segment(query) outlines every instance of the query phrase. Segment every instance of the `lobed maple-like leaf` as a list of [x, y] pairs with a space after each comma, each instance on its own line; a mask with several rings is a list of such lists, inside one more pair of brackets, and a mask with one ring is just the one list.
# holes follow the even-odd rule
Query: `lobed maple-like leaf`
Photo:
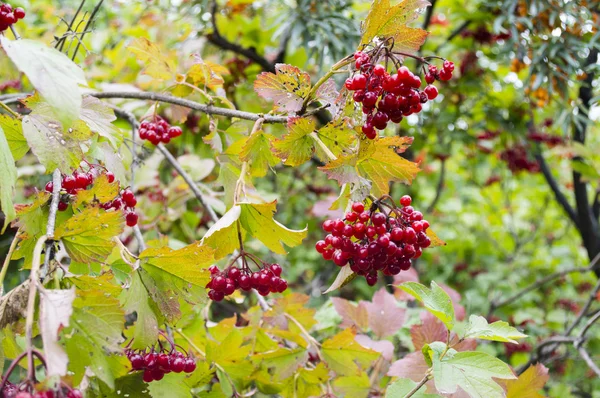
[[368, 374], [365, 372], [361, 372], [357, 375], [345, 376], [337, 377], [333, 382], [334, 389], [346, 397], [361, 398], [367, 398], [371, 389], [371, 383]]
[[398, 287], [414, 297], [419, 301], [422, 302], [426, 309], [443, 322], [450, 331], [454, 328], [455, 318], [454, 308], [450, 296], [439, 286], [433, 281], [431, 281], [431, 287], [429, 288], [419, 283], [413, 282], [406, 282]]
[[163, 55], [159, 47], [146, 38], [141, 37], [134, 40], [127, 48], [134, 53], [139, 61], [145, 65], [144, 73], [154, 78], [158, 79], [167, 80], [173, 78], [176, 71], [176, 66], [171, 58]]
[[131, 281], [129, 287], [123, 291], [120, 297], [121, 304], [125, 312], [129, 314], [135, 312], [137, 316], [136, 322], [133, 326], [133, 339], [132, 349], [144, 349], [156, 343], [158, 336], [158, 319], [151, 306], [151, 301], [148, 293], [139, 275], [139, 271], [131, 274]]
[[293, 375], [301, 367], [305, 365], [308, 359], [308, 351], [302, 348], [295, 348], [293, 349], [282, 347], [275, 350], [259, 354], [253, 356], [253, 359], [267, 368], [273, 369], [276, 376], [280, 379], [285, 379]]
[[87, 96], [83, 98], [80, 114], [80, 118], [90, 129], [93, 132], [108, 140], [113, 148], [118, 149], [118, 145], [123, 141], [123, 133], [112, 123], [117, 119], [113, 110], [100, 100], [92, 96]]
[[359, 48], [372, 42], [375, 38], [386, 39], [391, 38], [394, 44], [392, 49], [402, 52], [413, 53], [417, 52], [424, 42], [428, 34], [425, 30], [418, 28], [411, 28], [406, 25], [415, 20], [423, 9], [431, 3], [425, 0], [403, 0], [393, 6], [389, 0], [375, 0], [372, 5], [369, 13], [363, 25], [363, 35]]
[[376, 360], [380, 354], [377, 352], [364, 347], [355, 341], [356, 331], [354, 328], [348, 328], [322, 343], [322, 352], [324, 359], [328, 366], [340, 376], [349, 376], [358, 374], [360, 370], [358, 363], [364, 368], [370, 365], [372, 361]]
[[271, 143], [275, 138], [271, 135], [266, 133], [262, 130], [258, 130], [245, 139], [244, 140], [244, 144], [240, 152], [240, 161], [248, 162], [251, 175], [257, 177], [264, 177], [269, 169], [273, 167], [279, 163], [279, 159], [274, 154], [271, 147]]
[[198, 54], [194, 55], [195, 63], [190, 68], [187, 73], [187, 76], [192, 79], [194, 85], [199, 87], [203, 86], [207, 86], [210, 88], [214, 88], [223, 84], [224, 80], [222, 76], [230, 74], [229, 70], [225, 67], [216, 63], [207, 60], [203, 60]]
[[266, 99], [273, 100], [275, 104], [275, 110], [281, 110], [288, 113], [296, 112], [301, 109], [304, 99], [308, 96], [311, 87], [310, 76], [305, 72], [294, 66], [285, 64], [275, 64], [275, 73], [267, 72], [262, 72], [257, 78], [254, 83], [254, 89], [258, 95]]
[[364, 185], [363, 180], [368, 180], [372, 185], [371, 193], [378, 197], [389, 193], [389, 182], [394, 181], [410, 184], [420, 169], [418, 165], [403, 158], [397, 154], [404, 151], [412, 142], [412, 137], [386, 137], [375, 140], [361, 140], [359, 153], [341, 156], [337, 159], [320, 168], [331, 178], [337, 180], [339, 184]]
[[120, 211], [114, 211], [108, 212], [95, 207], [89, 207], [79, 213], [74, 215], [65, 222], [58, 224], [55, 233], [55, 238], [62, 241], [67, 252], [72, 259], [79, 262], [84, 262], [103, 261], [112, 251], [115, 244], [113, 238], [117, 236], [123, 231], [124, 223], [123, 216]]
[[387, 340], [375, 340], [371, 339], [368, 335], [357, 335], [354, 340], [364, 347], [380, 353], [384, 359], [388, 361], [392, 361], [393, 356], [394, 352], [394, 347], [393, 343]]
[[405, 318], [406, 309], [398, 307], [398, 303], [394, 296], [386, 291], [384, 287], [376, 292], [373, 296], [372, 302], [365, 302], [368, 313], [369, 325], [374, 334], [380, 339], [395, 333], [403, 326]]
[[543, 398], [547, 395], [540, 393], [549, 379], [548, 369], [543, 364], [539, 363], [535, 365], [530, 365], [528, 369], [519, 376], [517, 380], [508, 380], [505, 382], [506, 398]]
[[362, 301], [356, 304], [342, 298], [332, 297], [331, 300], [337, 313], [342, 317], [342, 322], [339, 326], [341, 328], [345, 328], [355, 326], [360, 330], [367, 331], [369, 320], [369, 313], [366, 304], [366, 302]]

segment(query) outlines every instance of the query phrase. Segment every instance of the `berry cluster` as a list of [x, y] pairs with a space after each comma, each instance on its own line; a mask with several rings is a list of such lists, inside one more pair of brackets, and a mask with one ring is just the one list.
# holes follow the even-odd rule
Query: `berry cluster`
[[559, 136], [541, 132], [536, 131], [532, 131], [528, 133], [527, 138], [532, 141], [545, 144], [549, 147], [554, 147], [561, 144], [564, 144], [564, 139]]
[[508, 168], [514, 173], [517, 173], [521, 171], [526, 171], [530, 173], [536, 173], [540, 171], [540, 166], [536, 159], [530, 158], [530, 157], [526, 146], [518, 144], [506, 149], [500, 153], [500, 158], [507, 163]]
[[141, 122], [139, 130], [139, 136], [141, 139], [150, 141], [153, 145], [157, 145], [162, 142], [162, 143], [168, 144], [172, 139], [182, 135], [182, 129], [177, 126], [170, 126], [166, 120], [159, 116], [154, 116], [152, 120], [146, 120]]
[[208, 297], [214, 301], [220, 301], [226, 296], [233, 294], [237, 288], [246, 291], [255, 288], [262, 296], [266, 296], [270, 293], [283, 293], [288, 287], [287, 281], [281, 278], [282, 269], [279, 264], [264, 264], [261, 270], [253, 272], [246, 267], [240, 268], [232, 266], [221, 272], [218, 267], [214, 265], [209, 268], [211, 275], [211, 279], [205, 288], [209, 288]]
[[347, 213], [344, 219], [326, 220], [323, 224], [324, 231], [328, 233], [324, 240], [317, 241], [315, 248], [325, 260], [332, 260], [336, 265], [341, 267], [349, 264], [352, 271], [366, 278], [367, 283], [372, 286], [376, 284], [378, 279], [378, 271], [382, 271], [384, 275], [396, 275], [403, 270], [408, 270], [411, 266], [411, 259], [420, 257], [423, 249], [431, 245], [431, 240], [426, 234], [429, 224], [423, 217], [422, 213], [414, 209], [411, 205], [412, 198], [406, 194], [400, 200], [401, 208], [395, 206], [391, 198], [392, 206], [382, 200], [374, 202], [369, 211], [365, 211], [363, 203], [357, 202], [352, 204], [352, 211]]
[[79, 390], [70, 388], [65, 386], [59, 391], [48, 390], [32, 392], [29, 384], [25, 383], [21, 385], [17, 385], [7, 381], [2, 388], [2, 392], [1, 396], [4, 398], [57, 398], [61, 397], [68, 398], [82, 398], [83, 396]]
[[195, 359], [173, 348], [169, 352], [161, 347], [157, 352], [153, 348], [147, 352], [145, 351], [126, 349], [126, 355], [130, 362], [133, 371], [143, 371], [143, 380], [148, 383], [154, 381], [158, 381], [163, 379], [164, 375], [172, 372], [177, 373], [185, 372], [186, 373], [192, 373], [196, 368], [196, 363]]
[[19, 7], [13, 9], [11, 5], [7, 3], [2, 3], [4, 4], [0, 4], [0, 33], [6, 30], [19, 20], [23, 19], [26, 15], [24, 9]]
[[[109, 183], [115, 182], [115, 177], [113, 173], [98, 165], [90, 165], [90, 169], [86, 172], [76, 170], [72, 175], [67, 175], [63, 174], [61, 184], [62, 194], [58, 206], [58, 211], [65, 211], [70, 203], [72, 195], [76, 195], [78, 191], [85, 190], [93, 184], [96, 178], [101, 175], [105, 175]], [[138, 216], [134, 211], [137, 201], [132, 191], [128, 189], [123, 189], [116, 198], [108, 202], [100, 203], [100, 207], [106, 210], [113, 209], [117, 210], [124, 209], [126, 218], [126, 222], [128, 226], [135, 226], [138, 220]], [[46, 184], [45, 191], [52, 193], [55, 185], [51, 181]]]
[[532, 350], [532, 345], [526, 342], [521, 342], [517, 344], [509, 343], [504, 343], [505, 348], [506, 356], [510, 358], [513, 354], [521, 352], [531, 352]]
[[484, 25], [479, 25], [476, 29], [472, 30], [465, 30], [461, 35], [462, 37], [467, 38], [471, 37], [477, 42], [481, 44], [491, 44], [495, 42], [507, 40], [511, 37], [511, 33], [506, 33], [494, 34], [488, 30], [488, 28]]
[[[434, 65], [430, 65], [425, 77], [428, 84], [421, 92], [419, 89], [422, 83], [420, 78], [412, 73], [406, 66], [398, 67], [396, 73], [389, 74], [385, 66], [377, 63], [377, 52], [371, 55], [366, 52], [359, 51], [354, 54], [356, 73], [345, 81], [345, 86], [348, 90], [353, 91], [353, 101], [362, 104], [362, 111], [366, 116], [366, 120], [362, 128], [363, 133], [370, 139], [374, 139], [377, 135], [376, 129], [381, 130], [385, 129], [389, 121], [393, 123], [400, 123], [403, 117], [418, 113], [422, 110], [422, 104], [437, 97], [438, 91], [432, 83], [436, 80], [450, 80], [455, 65], [449, 61], [444, 61], [444, 68], [439, 73]], [[387, 51], [387, 56], [393, 57], [393, 53]]]

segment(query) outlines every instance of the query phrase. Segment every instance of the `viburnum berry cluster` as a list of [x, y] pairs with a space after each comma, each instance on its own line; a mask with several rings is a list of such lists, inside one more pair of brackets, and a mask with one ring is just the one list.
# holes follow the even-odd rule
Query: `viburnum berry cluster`
[[145, 120], [141, 122], [138, 133], [141, 139], [150, 141], [153, 145], [157, 145], [161, 142], [167, 144], [173, 139], [182, 135], [182, 129], [177, 126], [171, 126], [166, 120], [159, 116], [153, 115], [151, 120]]
[[165, 348], [159, 339], [157, 346], [144, 350], [134, 350], [126, 348], [125, 353], [131, 364], [132, 371], [143, 371], [143, 380], [147, 383], [163, 379], [164, 375], [172, 372], [177, 373], [192, 373], [196, 368], [196, 360], [186, 353], [177, 350], [177, 346], [163, 331], [159, 331], [160, 335], [171, 345], [170, 349]]
[[379, 270], [385, 275], [395, 275], [411, 267], [411, 259], [415, 259], [421, 256], [423, 250], [431, 245], [431, 240], [426, 233], [430, 223], [423, 219], [423, 214], [411, 206], [412, 198], [406, 194], [400, 200], [401, 207], [397, 207], [391, 197], [387, 196], [373, 202], [369, 210], [365, 211], [364, 203], [357, 202], [352, 204], [352, 210], [345, 214], [345, 219], [328, 219], [323, 224], [323, 230], [328, 233], [324, 240], [320, 240], [316, 243], [315, 247], [325, 260], [332, 260], [337, 266], [342, 267], [348, 264], [353, 272], [366, 278], [367, 283], [372, 286], [377, 283]]
[[515, 174], [522, 171], [526, 171], [530, 173], [538, 173], [540, 170], [539, 162], [529, 154], [528, 147], [522, 144], [517, 144], [508, 148], [507, 148], [500, 153], [500, 159], [506, 162], [507, 165], [511, 172]]
[[[282, 268], [278, 263], [270, 264], [264, 263], [248, 253], [244, 253], [235, 257], [234, 262], [238, 257], [243, 259], [243, 265], [241, 268], [231, 265], [221, 272], [216, 265], [210, 266], [211, 279], [206, 287], [210, 289], [207, 296], [214, 301], [221, 301], [224, 297], [232, 294], [238, 289], [248, 291], [255, 288], [262, 296], [266, 296], [271, 293], [283, 293], [288, 287], [287, 281], [281, 277], [282, 272]], [[252, 272], [249, 268], [246, 260], [246, 256], [250, 258], [259, 266], [260, 270]]]
[[[422, 109], [422, 104], [437, 97], [439, 91], [433, 84], [435, 80], [449, 80], [452, 76], [454, 65], [451, 61], [443, 60], [443, 69], [439, 70], [435, 65], [430, 64], [428, 70], [424, 69], [427, 86], [421, 91], [422, 80], [405, 66], [401, 66], [400, 59], [408, 54], [394, 53], [391, 48], [381, 45], [370, 51], [357, 51], [354, 55], [356, 72], [345, 81], [345, 86], [348, 90], [353, 91], [353, 101], [362, 104], [362, 112], [366, 117], [361, 131], [370, 139], [377, 137], [377, 130], [382, 130], [386, 128], [389, 122], [400, 123], [405, 116], [419, 113]], [[386, 67], [390, 60], [397, 72], [390, 74]], [[420, 61], [428, 63], [426, 59], [418, 57]]]
[[[68, 207], [73, 195], [82, 190], [85, 190], [93, 184], [96, 178], [101, 175], [105, 175], [109, 183], [115, 182], [115, 175], [102, 166], [98, 165], [89, 165], [89, 171], [77, 170], [70, 175], [62, 175], [60, 200], [58, 206], [58, 211], [65, 211]], [[122, 189], [116, 198], [108, 202], [100, 203], [100, 207], [106, 210], [113, 209], [118, 210], [123, 209], [125, 214], [127, 226], [134, 227], [138, 221], [138, 216], [135, 211], [135, 207], [137, 203], [134, 193], [129, 189]], [[55, 185], [51, 181], [46, 184], [45, 191], [52, 193]]]
[[6, 30], [19, 20], [23, 19], [26, 14], [23, 8], [19, 7], [13, 9], [11, 5], [7, 3], [0, 3], [0, 33]]

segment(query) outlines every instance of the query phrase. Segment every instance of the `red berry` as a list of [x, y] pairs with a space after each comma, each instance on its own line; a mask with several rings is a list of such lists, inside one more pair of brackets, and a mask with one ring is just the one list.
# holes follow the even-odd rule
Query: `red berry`
[[327, 244], [324, 240], [320, 240], [315, 244], [315, 248], [317, 252], [322, 254], [326, 249], [328, 245]]
[[378, 76], [382, 76], [385, 75], [386, 71], [385, 67], [382, 65], [378, 64], [373, 67], [373, 73]]
[[405, 195], [401, 197], [399, 202], [402, 206], [406, 207], [411, 205], [412, 199], [409, 195]]
[[352, 211], [359, 214], [363, 212], [364, 210], [364, 204], [360, 202], [356, 202], [352, 204]]
[[175, 138], [181, 136], [182, 134], [183, 133], [181, 128], [177, 126], [171, 126], [167, 131], [169, 139], [170, 138]]
[[212, 281], [212, 286], [215, 291], [223, 291], [225, 288], [227, 284], [227, 283], [224, 277], [220, 276], [216, 276]]
[[184, 373], [191, 373], [195, 371], [196, 367], [196, 363], [194, 359], [192, 358], [187, 358], [185, 361]]
[[171, 370], [176, 373], [180, 373], [184, 371], [186, 365], [185, 360], [186, 359], [182, 358], [178, 357], [173, 360], [171, 364]]
[[23, 8], [19, 7], [17, 7], [13, 12], [16, 18], [18, 19], [22, 19], [24, 18], [26, 14]]
[[76, 187], [76, 181], [74, 177], [72, 176], [67, 176], [63, 179], [62, 184], [63, 188], [68, 191], [71, 191], [75, 189]]
[[89, 184], [87, 176], [84, 174], [77, 174], [75, 178], [75, 183], [77, 188], [79, 188], [86, 189]]
[[112, 172], [108, 171], [107, 173], [106, 171], [106, 176], [109, 183], [110, 183], [114, 182], [115, 178], [114, 174]]
[[63, 201], [59, 201], [58, 206], [58, 211], [62, 211], [60, 212], [67, 210], [68, 206], [68, 203]]
[[148, 369], [146, 369], [143, 374], [143, 381], [147, 383], [154, 381], [153, 374], [152, 376], [152, 371]]
[[428, 99], [431, 100], [435, 99], [438, 95], [438, 91], [436, 87], [432, 85], [429, 85], [425, 87], [424, 91], [427, 96]]
[[326, 220], [323, 224], [322, 226], [324, 231], [329, 232], [333, 231], [334, 227], [334, 221], [332, 220]]
[[451, 79], [452, 77], [452, 72], [446, 69], [443, 69], [439, 74], [439, 79], [443, 81], [447, 81]]
[[244, 290], [249, 290], [251, 287], [251, 278], [246, 275], [241, 275], [238, 282], [241, 289], [242, 288]]
[[136, 225], [138, 221], [138, 215], [134, 212], [130, 212], [126, 214], [126, 222], [127, 226], [132, 227]]
[[270, 268], [273, 273], [277, 276], [281, 276], [282, 272], [282, 269], [280, 265], [278, 264], [272, 264]]
[[133, 370], [140, 370], [144, 368], [145, 367], [145, 363], [144, 359], [141, 355], [137, 354], [133, 354], [129, 359]]
[[151, 370], [152, 376], [154, 381], [158, 381], [164, 378], [164, 372], [158, 368], [156, 368]]
[[383, 225], [386, 221], [386, 216], [382, 213], [374, 213], [371, 218], [374, 225]]
[[240, 276], [241, 276], [241, 272], [239, 268], [235, 267], [232, 267], [228, 272], [228, 274], [227, 274], [230, 279], [234, 281], [238, 281]]
[[45, 186], [45, 190], [48, 192], [53, 192], [53, 190], [54, 186], [52, 181], [48, 182]]

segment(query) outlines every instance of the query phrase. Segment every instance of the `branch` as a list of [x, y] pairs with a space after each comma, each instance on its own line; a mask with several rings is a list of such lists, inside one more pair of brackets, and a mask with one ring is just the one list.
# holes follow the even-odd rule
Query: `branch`
[[436, 5], [437, 0], [431, 0], [430, 2], [430, 6], [427, 8], [423, 25], [422, 30], [427, 30], [431, 22], [435, 5]]
[[259, 54], [252, 48], [246, 48], [231, 42], [220, 34], [216, 21], [216, 14], [218, 13], [217, 6], [217, 1], [213, 0], [211, 6], [211, 20], [213, 27], [213, 33], [205, 35], [209, 42], [225, 50], [228, 50], [241, 55], [253, 61], [262, 67], [266, 71], [271, 72], [275, 72], [275, 65]]
[[[278, 116], [262, 115], [254, 113], [217, 107], [210, 105], [206, 105], [193, 101], [180, 98], [174, 96], [150, 92], [99, 92], [97, 93], [89, 93], [88, 95], [101, 99], [111, 98], [126, 99], [135, 99], [156, 101], [178, 105], [191, 109], [199, 111], [209, 115], [217, 115], [232, 118], [237, 118], [255, 121], [263, 117], [265, 123], [287, 123], [288, 116]], [[310, 115], [313, 113], [309, 112], [305, 115]]]
[[557, 182], [553, 176], [542, 154], [538, 152], [535, 157], [539, 164], [541, 170], [557, 201], [561, 206], [567, 214], [578, 230], [580, 230], [580, 224], [579, 219], [575, 211], [568, 201], [566, 197], [562, 192]]
[[415, 387], [404, 396], [404, 398], [409, 398], [413, 396], [416, 393], [430, 380], [431, 376], [429, 372], [428, 370], [428, 372]]
[[586, 363], [590, 369], [592, 369], [597, 376], [600, 377], [600, 369], [593, 361], [584, 347], [579, 347], [578, 350], [579, 353], [582, 358]]
[[[600, 228], [591, 208], [588, 199], [587, 184], [582, 178], [581, 174], [573, 169], [573, 183], [576, 206], [580, 224], [579, 231], [590, 259], [600, 252]], [[580, 88], [579, 93], [579, 97], [580, 105], [578, 109], [582, 116], [586, 117], [586, 123], [575, 123], [573, 130], [573, 141], [577, 142], [581, 144], [585, 144], [588, 118], [588, 110], [590, 106], [593, 95], [592, 88], [592, 83], [595, 78], [594, 70], [590, 70]], [[597, 62], [599, 52], [597, 48], [593, 48], [590, 52], [583, 66], [584, 69]], [[578, 157], [574, 157], [573, 161], [582, 160]], [[598, 271], [596, 276], [600, 276], [600, 271]]]
[[10, 261], [19, 240], [19, 235], [20, 231], [17, 231], [12, 241], [7, 254], [3, 263], [2, 268], [0, 272], [0, 296], [4, 296], [4, 287], [3, 283], [10, 263]]
[[72, 19], [67, 28], [67, 32], [58, 40], [55, 46], [55, 48], [62, 52], [64, 48], [64, 44], [66, 41], [67, 34], [72, 31], [73, 26], [86, 1], [87, 0], [82, 0], [79, 6]]
[[53, 176], [53, 189], [46, 232], [47, 241], [46, 243], [44, 265], [42, 268], [42, 278], [45, 277], [49, 269], [49, 263], [52, 256], [52, 252], [54, 248], [54, 235], [56, 219], [56, 216], [60, 199], [61, 183], [62, 179], [60, 169], [55, 169]]
[[594, 201], [592, 207], [592, 211], [596, 219], [600, 221], [600, 188], [599, 188], [596, 193]]
[[446, 159], [441, 159], [440, 173], [435, 196], [430, 204], [427, 208], [427, 213], [431, 213], [434, 209], [441, 196], [443, 190], [445, 185], [444, 180], [445, 182], [446, 164]]
[[531, 284], [524, 289], [509, 297], [499, 302], [492, 301], [488, 315], [490, 315], [497, 309], [513, 302], [519, 299], [528, 293], [539, 288], [549, 282], [556, 279], [572, 273], [581, 273], [593, 271], [597, 264], [600, 263], [600, 255], [597, 255], [588, 266], [584, 268], [580, 267], [575, 267], [571, 268], [551, 274]]
[[274, 65], [284, 62], [289, 42], [292, 36], [293, 25], [291, 22], [289, 26], [286, 30], [281, 38], [278, 50], [273, 62]]
[[218, 222], [219, 218], [214, 211], [207, 202], [205, 197], [199, 189], [192, 177], [186, 172], [163, 144], [159, 143], [156, 147], [162, 153], [165, 158], [177, 172], [178, 172], [188, 185], [195, 196], [202, 205], [206, 210], [210, 217], [214, 222]]

